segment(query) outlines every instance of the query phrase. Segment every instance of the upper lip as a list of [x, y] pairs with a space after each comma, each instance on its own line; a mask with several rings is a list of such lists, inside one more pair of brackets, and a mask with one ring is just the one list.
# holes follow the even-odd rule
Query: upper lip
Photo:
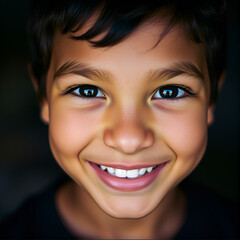
[[159, 165], [167, 162], [167, 161], [160, 163], [144, 164], [130, 165], [132, 166], [127, 165], [117, 164], [111, 164], [99, 163], [88, 161], [89, 163], [99, 165], [103, 165], [103, 166], [115, 168], [127, 170], [137, 169], [146, 168]]

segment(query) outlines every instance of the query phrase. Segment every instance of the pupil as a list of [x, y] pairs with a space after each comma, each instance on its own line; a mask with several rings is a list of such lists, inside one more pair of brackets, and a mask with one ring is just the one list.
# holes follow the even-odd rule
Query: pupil
[[178, 93], [178, 89], [173, 87], [169, 87], [166, 89], [167, 88], [163, 89], [160, 89], [160, 95], [164, 98], [174, 98], [176, 97]]
[[84, 89], [84, 94], [89, 96], [93, 95], [94, 91], [95, 90], [89, 89], [85, 90]]
[[97, 94], [97, 88], [93, 87], [94, 86], [88, 87], [90, 86], [85, 86], [84, 88], [84, 86], [80, 88], [80, 93], [82, 96], [89, 97], [95, 97]]

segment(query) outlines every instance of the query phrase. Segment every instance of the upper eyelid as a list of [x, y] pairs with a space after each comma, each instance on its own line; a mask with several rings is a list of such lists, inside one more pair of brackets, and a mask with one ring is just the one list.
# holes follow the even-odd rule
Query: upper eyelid
[[104, 91], [99, 87], [89, 84], [77, 84], [79, 85], [74, 85], [69, 87], [65, 90], [62, 92], [65, 94], [69, 93], [81, 87], [86, 86], [97, 88], [99, 90], [105, 95]]
[[[193, 96], [197, 95], [198, 94], [191, 89], [191, 88], [184, 85], [178, 84], [168, 84], [157, 88], [153, 93], [151, 97], [152, 100], [160, 100], [158, 99], [163, 100], [174, 101], [186, 98], [186, 97]], [[184, 91], [187, 95], [182, 97], [170, 98], [154, 98], [154, 95], [162, 88], [166, 88], [169, 87], [175, 87], [180, 89]]]
[[[84, 100], [88, 100], [89, 101], [94, 99], [97, 100], [102, 99], [106, 99], [107, 97], [105, 93], [101, 88], [94, 85], [88, 84], [76, 84], [78, 85], [74, 85], [69, 87], [65, 90], [64, 90], [62, 94], [65, 95], [72, 95], [74, 97], [80, 98]], [[87, 97], [83, 95], [75, 93], [73, 92], [77, 89], [81, 87], [83, 87], [84, 86], [89, 86], [89, 88], [93, 87], [99, 89], [97, 90], [101, 92], [103, 96], [95, 96]]]
[[164, 85], [157, 88], [153, 93], [153, 95], [159, 90], [162, 88], [169, 87], [175, 87], [180, 89], [190, 94], [195, 94], [195, 92], [190, 88], [186, 86], [179, 84], [166, 84], [168, 85]]

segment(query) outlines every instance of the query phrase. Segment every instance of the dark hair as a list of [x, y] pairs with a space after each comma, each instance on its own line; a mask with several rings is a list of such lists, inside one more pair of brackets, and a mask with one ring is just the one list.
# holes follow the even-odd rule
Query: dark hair
[[[32, 4], [29, 25], [29, 38], [31, 69], [33, 74], [38, 82], [39, 87], [38, 96], [40, 103], [46, 95], [46, 76], [50, 63], [54, 35], [56, 30], [60, 30], [64, 35], [68, 33], [71, 38], [78, 40], [85, 40], [92, 44], [93, 47], [100, 47], [113, 46], [126, 38], [140, 25], [147, 20], [152, 19], [160, 22], [164, 20], [166, 23], [160, 36], [159, 41], [166, 35], [173, 26], [180, 24], [186, 32], [191, 40], [205, 45], [208, 69], [211, 85], [211, 92], [210, 103], [214, 103], [217, 98], [217, 84], [220, 76], [225, 67], [226, 62], [225, 55], [226, 38], [225, 29], [225, 1], [217, 0], [213, 1], [209, 0], [194, 1], [180, 0], [155, 0], [136, 1], [130, 0], [126, 1], [110, 0], [35, 0]], [[95, 13], [98, 17], [94, 25], [86, 32], [80, 36], [72, 36], [71, 34], [79, 30]], [[95, 41], [91, 39], [106, 31], [107, 32], [102, 39]]]

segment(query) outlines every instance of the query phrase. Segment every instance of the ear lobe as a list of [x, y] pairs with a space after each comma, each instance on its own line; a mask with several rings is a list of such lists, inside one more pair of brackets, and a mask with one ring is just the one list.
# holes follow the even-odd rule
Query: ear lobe
[[41, 107], [40, 116], [42, 121], [47, 124], [49, 123], [49, 105], [47, 101], [47, 100], [44, 99], [42, 103], [40, 109]]
[[208, 108], [207, 122], [209, 126], [210, 125], [213, 124], [214, 120], [214, 113], [215, 105], [213, 104], [211, 104]]

